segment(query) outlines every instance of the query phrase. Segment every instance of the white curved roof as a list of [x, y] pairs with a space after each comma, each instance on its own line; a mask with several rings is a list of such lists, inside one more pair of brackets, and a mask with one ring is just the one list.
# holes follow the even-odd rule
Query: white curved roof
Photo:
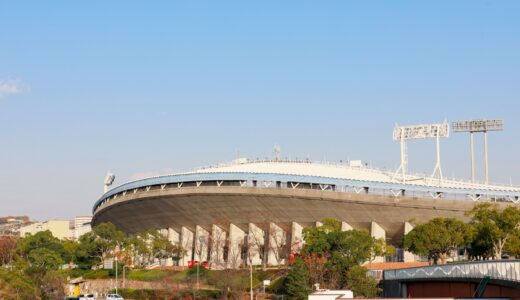
[[[345, 164], [337, 164], [321, 163], [306, 161], [249, 161], [242, 159], [229, 164], [224, 164], [198, 169], [191, 173], [217, 173], [221, 172], [232, 173], [250, 173], [275, 174], [324, 177], [329, 178], [392, 183], [402, 182], [402, 178], [394, 176], [394, 172], [384, 171], [359, 165], [357, 166], [352, 166]], [[459, 180], [453, 180], [443, 179], [442, 181], [428, 177], [419, 175], [408, 175], [405, 183], [413, 185], [444, 187], [444, 188], [477, 189], [520, 192], [520, 188], [518, 187], [495, 185], [488, 185]]]

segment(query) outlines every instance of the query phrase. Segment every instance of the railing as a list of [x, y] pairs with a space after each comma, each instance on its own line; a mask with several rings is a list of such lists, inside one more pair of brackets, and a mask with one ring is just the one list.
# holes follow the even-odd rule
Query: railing
[[520, 282], [520, 260], [505, 260], [503, 261], [488, 261], [450, 264], [401, 269], [389, 270], [384, 270], [384, 280], [404, 280], [427, 279], [453, 279], [457, 278], [480, 279], [487, 276], [493, 279], [516, 282]]

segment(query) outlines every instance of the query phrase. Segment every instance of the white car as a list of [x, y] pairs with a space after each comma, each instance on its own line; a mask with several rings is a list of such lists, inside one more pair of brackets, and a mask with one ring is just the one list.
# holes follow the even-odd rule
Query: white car
[[106, 300], [124, 300], [124, 298], [118, 294], [108, 294], [106, 298]]
[[79, 295], [78, 299], [81, 300], [91, 300], [95, 299], [95, 296], [92, 294], [83, 294]]

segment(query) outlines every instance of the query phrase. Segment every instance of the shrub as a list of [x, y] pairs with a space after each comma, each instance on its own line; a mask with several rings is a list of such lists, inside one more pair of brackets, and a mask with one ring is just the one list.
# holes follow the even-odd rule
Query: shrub
[[91, 270], [85, 273], [84, 273], [83, 277], [86, 279], [106, 279], [110, 277], [109, 271], [104, 269], [99, 269], [95, 270]]

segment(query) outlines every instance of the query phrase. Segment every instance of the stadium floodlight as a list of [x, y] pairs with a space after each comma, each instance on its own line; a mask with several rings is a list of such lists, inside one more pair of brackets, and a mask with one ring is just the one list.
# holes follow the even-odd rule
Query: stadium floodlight
[[489, 185], [488, 160], [488, 152], [487, 131], [499, 131], [503, 130], [503, 120], [499, 119], [492, 120], [473, 120], [457, 121], [452, 123], [452, 127], [454, 132], [470, 132], [470, 148], [471, 170], [471, 178], [472, 182], [475, 182], [474, 150], [474, 138], [473, 134], [476, 132], [480, 132], [484, 133], [485, 161], [485, 183]]
[[460, 121], [452, 122], [452, 130], [455, 132], [478, 132], [495, 131], [499, 131], [503, 130], [503, 120], [499, 119], [494, 120], [474, 120]]
[[432, 179], [437, 174], [441, 182], [443, 178], [442, 174], [440, 154], [440, 137], [445, 138], [449, 137], [449, 124], [445, 121], [444, 123], [434, 124], [429, 124], [406, 126], [400, 126], [396, 125], [393, 132], [393, 141], [400, 141], [401, 147], [401, 163], [394, 176], [401, 172], [402, 181], [406, 182], [407, 163], [408, 165], [406, 142], [407, 140], [435, 138], [437, 141], [437, 161], [432, 175]]
[[105, 178], [104, 185], [104, 192], [105, 194], [108, 190], [108, 187], [113, 183], [115, 179], [115, 175], [109, 172], [108, 172]]
[[423, 125], [403, 126], [402, 127], [396, 126], [393, 133], [393, 137], [394, 141], [406, 140], [419, 139], [433, 138], [442, 137], [449, 137], [449, 127], [448, 123], [443, 123], [441, 124], [427, 124]]

